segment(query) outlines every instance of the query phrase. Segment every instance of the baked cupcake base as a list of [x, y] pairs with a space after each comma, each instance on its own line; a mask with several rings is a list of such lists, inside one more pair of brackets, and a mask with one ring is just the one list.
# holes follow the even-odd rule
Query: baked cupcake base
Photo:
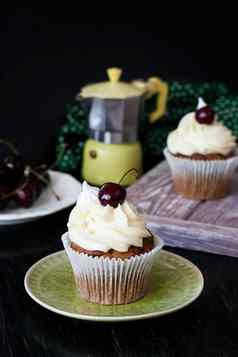
[[78, 288], [81, 297], [91, 302], [102, 304], [128, 304], [141, 298], [148, 292], [150, 274], [154, 259], [163, 245], [162, 240], [154, 236], [154, 247], [149, 251], [139, 255], [133, 256], [127, 259], [116, 258], [112, 258], [101, 256], [90, 256], [82, 252], [80, 253], [72, 248], [68, 233], [65, 233], [62, 237], [63, 244], [70, 261], [73, 271], [76, 285]]
[[226, 156], [225, 156], [221, 154], [209, 154], [205, 155], [197, 153], [195, 153], [190, 156], [186, 156], [181, 154], [178, 154], [174, 155], [175, 157], [180, 158], [194, 160], [201, 160], [205, 161], [218, 160], [224, 160], [230, 158], [234, 156], [234, 154], [232, 153]]
[[184, 176], [176, 176], [173, 181], [173, 186], [176, 193], [181, 195], [188, 199], [199, 200], [209, 200], [220, 199], [226, 196], [228, 192], [227, 180], [222, 179], [218, 182], [214, 182], [209, 176], [204, 179], [199, 183], [194, 183], [194, 176], [190, 177], [184, 178]]
[[131, 257], [146, 253], [152, 250], [154, 246], [153, 237], [148, 237], [143, 239], [143, 247], [130, 246], [127, 252], [119, 252], [115, 250], [112, 249], [105, 253], [106, 252], [98, 251], [90, 251], [83, 248], [78, 245], [77, 245], [72, 242], [70, 243], [70, 247], [77, 252], [86, 254], [90, 256], [99, 257], [103, 256], [104, 258], [108, 257], [110, 259], [114, 258], [127, 259], [131, 258]]
[[223, 198], [228, 193], [230, 186], [230, 182], [234, 173], [234, 172], [238, 165], [238, 157], [237, 153], [232, 154], [231, 156], [222, 158], [216, 154], [205, 157], [207, 158], [202, 160], [200, 155], [198, 158], [198, 154], [194, 154], [193, 158], [184, 157], [181, 155], [174, 155], [170, 153], [168, 149], [164, 149], [164, 154], [167, 160], [171, 170], [173, 181], [174, 190], [186, 198], [197, 200], [207, 200]]

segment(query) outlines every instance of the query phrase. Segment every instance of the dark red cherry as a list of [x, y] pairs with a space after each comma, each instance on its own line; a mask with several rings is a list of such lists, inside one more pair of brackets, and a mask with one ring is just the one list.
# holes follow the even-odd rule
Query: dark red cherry
[[26, 186], [17, 190], [15, 194], [14, 199], [17, 205], [18, 205], [21, 207], [27, 208], [31, 206], [33, 206], [32, 205], [34, 201], [34, 196], [33, 192], [31, 188], [27, 183]]
[[42, 183], [37, 179], [33, 180], [31, 180], [28, 184], [28, 188], [32, 191], [33, 195], [34, 202], [38, 197], [39, 197], [42, 191], [43, 187]]
[[10, 191], [17, 186], [22, 179], [24, 174], [24, 166], [25, 168], [22, 158], [18, 155], [12, 154], [7, 156], [3, 159], [3, 160], [0, 165], [0, 185], [2, 186], [6, 186], [10, 189], [8, 190]]
[[196, 120], [201, 124], [204, 124], [211, 125], [215, 118], [215, 113], [212, 108], [209, 107], [209, 106], [205, 106], [201, 108], [196, 110], [195, 115]]
[[125, 188], [118, 184], [114, 183], [105, 183], [101, 188], [98, 195], [100, 202], [103, 206], [109, 205], [115, 208], [119, 205], [117, 204], [122, 204], [124, 201], [126, 197], [126, 192]]

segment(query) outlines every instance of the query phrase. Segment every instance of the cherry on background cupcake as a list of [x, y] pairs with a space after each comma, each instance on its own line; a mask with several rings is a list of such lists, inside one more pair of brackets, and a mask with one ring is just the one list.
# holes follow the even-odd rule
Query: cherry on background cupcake
[[209, 125], [213, 123], [215, 119], [215, 113], [213, 109], [205, 103], [203, 99], [200, 96], [198, 100], [198, 105], [195, 112], [195, 117], [197, 122], [201, 124], [204, 124]]

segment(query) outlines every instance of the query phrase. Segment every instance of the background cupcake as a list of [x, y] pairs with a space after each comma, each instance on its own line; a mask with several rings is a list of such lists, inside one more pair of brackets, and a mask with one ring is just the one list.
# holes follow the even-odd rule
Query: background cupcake
[[104, 304], [125, 304], [136, 300], [144, 296], [148, 289], [149, 277], [155, 254], [162, 248], [162, 241], [158, 238], [152, 236], [145, 226], [144, 220], [126, 200], [126, 191], [122, 186], [115, 184], [105, 184], [100, 190], [84, 182], [78, 201], [70, 215], [68, 225], [68, 232], [63, 235], [62, 240], [73, 269], [76, 284], [82, 297], [89, 301]]
[[214, 111], [199, 97], [198, 106], [195, 112], [189, 113], [182, 118], [177, 129], [170, 133], [167, 140], [167, 147], [164, 152], [171, 169], [174, 184], [174, 188], [176, 192], [188, 198], [200, 200], [221, 198], [225, 196], [228, 190], [230, 181], [238, 164], [237, 147], [235, 139], [230, 130], [218, 121]]

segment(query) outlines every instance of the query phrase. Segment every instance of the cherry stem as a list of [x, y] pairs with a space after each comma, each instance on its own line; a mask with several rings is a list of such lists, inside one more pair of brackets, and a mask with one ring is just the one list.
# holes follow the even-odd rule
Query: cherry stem
[[16, 155], [20, 154], [19, 153], [19, 152], [14, 145], [10, 142], [6, 140], [2, 139], [0, 139], [0, 144], [4, 144], [5, 145]]
[[138, 177], [139, 173], [137, 169], [133, 168], [129, 169], [125, 174], [124, 173], [120, 180], [119, 182], [119, 186], [123, 180], [130, 172], [134, 171], [136, 174], [136, 179]]
[[59, 199], [60, 201], [60, 197], [59, 196], [52, 187], [52, 185], [50, 181], [46, 179], [43, 175], [40, 174], [29, 166], [28, 165], [27, 169], [40, 180], [46, 184], [47, 185], [49, 185], [49, 187], [52, 193], [58, 201]]
[[151, 238], [153, 238], [154, 237], [150, 230], [147, 228], [146, 229], [150, 234]]
[[45, 164], [41, 164], [37, 166], [35, 166], [35, 168], [43, 170], [47, 170], [48, 168], [49, 167]]

